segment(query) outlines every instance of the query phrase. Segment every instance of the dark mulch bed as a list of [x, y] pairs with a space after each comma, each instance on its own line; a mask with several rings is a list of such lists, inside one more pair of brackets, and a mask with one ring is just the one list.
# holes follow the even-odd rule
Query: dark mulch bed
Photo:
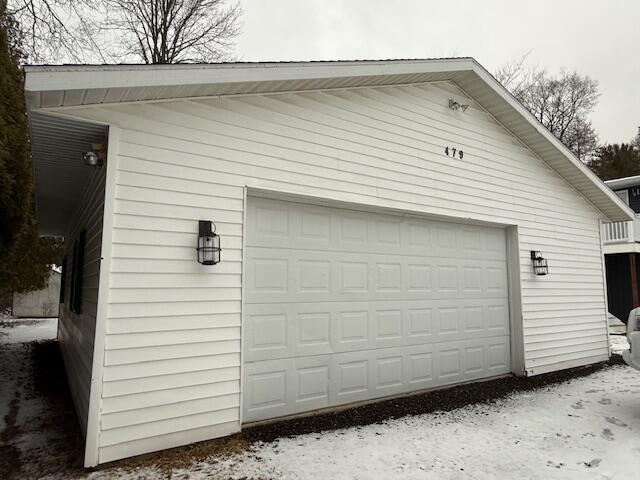
[[517, 377], [513, 376], [482, 382], [471, 383], [364, 405], [336, 412], [329, 412], [307, 417], [296, 418], [275, 423], [246, 428], [242, 432], [242, 436], [250, 443], [258, 441], [269, 442], [281, 437], [296, 435], [377, 423], [410, 415], [416, 415], [441, 411], [447, 411], [473, 404], [490, 403], [514, 393], [534, 390], [589, 375], [610, 366], [624, 364], [621, 356], [613, 355], [609, 361], [585, 367], [576, 368], [530, 377]]

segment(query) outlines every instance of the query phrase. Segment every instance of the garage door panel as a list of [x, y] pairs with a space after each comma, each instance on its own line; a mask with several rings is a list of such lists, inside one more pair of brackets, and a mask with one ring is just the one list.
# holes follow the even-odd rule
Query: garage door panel
[[248, 422], [372, 399], [509, 372], [509, 329], [505, 231], [485, 226], [438, 222], [415, 218], [250, 198], [248, 204], [244, 300], [244, 421]]
[[507, 302], [498, 302], [492, 301], [487, 307], [487, 329], [488, 333], [497, 335], [509, 333], [509, 311]]
[[508, 373], [509, 368], [506, 362], [509, 340], [508, 336], [490, 340], [478, 339], [453, 342], [446, 345], [428, 344], [381, 349], [370, 351], [347, 352], [330, 355], [288, 359], [248, 364], [245, 370], [245, 406], [244, 421], [248, 422], [275, 417], [294, 414], [316, 409], [402, 394], [421, 389], [479, 379], [489, 376]]
[[399, 254], [451, 258], [475, 258], [480, 252], [485, 259], [504, 260], [505, 255], [503, 231], [482, 226], [440, 222], [427, 222], [410, 217], [364, 212], [264, 199], [250, 200], [247, 218], [247, 247], [291, 248], [293, 244], [299, 249], [317, 249], [331, 251], [357, 251], [362, 253]]
[[356, 253], [335, 252], [330, 255], [326, 252], [260, 248], [253, 247], [247, 251], [246, 303], [399, 300], [426, 299], [501, 298], [507, 297], [506, 269], [504, 262], [475, 259], [447, 259], [403, 256], [371, 255]]
[[288, 325], [293, 317], [286, 310], [282, 311], [277, 308], [266, 308], [257, 313], [248, 312], [246, 316], [247, 325], [245, 339], [246, 344], [245, 349], [249, 355], [248, 359], [254, 357], [263, 359], [276, 358], [282, 358], [290, 355], [290, 346], [292, 335], [291, 329]]
[[360, 302], [335, 302], [276, 304], [245, 304], [245, 332], [244, 349], [246, 361], [254, 361], [301, 356], [316, 355], [408, 345], [454, 341], [473, 336], [478, 338], [508, 335], [508, 304], [506, 300], [480, 299], [463, 299], [452, 305], [448, 299], [435, 300]]
[[292, 373], [291, 362], [274, 361], [257, 364], [248, 364], [244, 366], [244, 384], [243, 401], [245, 413], [245, 421], [253, 419], [274, 417], [287, 415], [290, 408], [290, 402], [287, 383], [291, 381]]
[[372, 333], [374, 329], [373, 322], [373, 316], [371, 313], [371, 305], [364, 303], [353, 303], [346, 305], [340, 303], [333, 305], [335, 309], [333, 319], [331, 333], [331, 346], [333, 352], [340, 352], [356, 350], [366, 350], [375, 348]]
[[[505, 254], [490, 251], [486, 249], [465, 251], [453, 248], [423, 248], [417, 249], [409, 245], [402, 245], [396, 248], [389, 248], [388, 244], [381, 245], [379, 249], [354, 243], [342, 245], [331, 242], [325, 245], [311, 244], [305, 245], [299, 243], [298, 239], [290, 238], [281, 242], [274, 242], [270, 239], [259, 245], [245, 245], [251, 248], [273, 250], [290, 250], [293, 244], [299, 252], [314, 251], [323, 258], [333, 258], [339, 253], [381, 256], [383, 260], [390, 256], [424, 258], [445, 261], [460, 259], [467, 260], [478, 259], [481, 263], [493, 261], [502, 262], [505, 258]], [[329, 256], [328, 252], [333, 252]]]
[[487, 361], [488, 369], [493, 375], [505, 373], [509, 373], [509, 337], [502, 337], [503, 341], [498, 339], [488, 342], [487, 351]]

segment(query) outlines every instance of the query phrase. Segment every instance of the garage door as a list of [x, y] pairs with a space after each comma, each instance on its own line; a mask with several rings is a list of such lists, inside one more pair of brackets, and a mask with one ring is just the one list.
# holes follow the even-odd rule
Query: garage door
[[418, 218], [302, 204], [250, 197], [248, 203], [246, 250], [245, 310], [243, 332], [243, 422], [250, 422], [507, 373], [509, 367], [509, 327], [505, 232], [500, 228], [423, 220]]

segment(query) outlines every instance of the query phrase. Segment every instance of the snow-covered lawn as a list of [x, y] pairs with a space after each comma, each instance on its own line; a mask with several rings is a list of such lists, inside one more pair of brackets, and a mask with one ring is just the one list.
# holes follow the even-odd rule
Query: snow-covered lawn
[[610, 346], [612, 353], [616, 354], [621, 355], [624, 350], [628, 350], [630, 347], [629, 343], [628, 343], [626, 335], [615, 334], [609, 336], [610, 340]]
[[[76, 467], [45, 473], [43, 478], [130, 479], [141, 478], [208, 479], [489, 479], [623, 479], [640, 478], [640, 372], [619, 364], [564, 383], [512, 395], [490, 404], [477, 404], [451, 411], [405, 417], [378, 424], [279, 439], [270, 443], [257, 444], [228, 456], [202, 457], [173, 466], [153, 464], [153, 459], [138, 462], [136, 467], [124, 468], [113, 467], [92, 472], [84, 472]], [[36, 479], [38, 470], [29, 468], [29, 462], [38, 463], [38, 449], [31, 444], [46, 444], [53, 433], [30, 431], [26, 437], [18, 434], [10, 441], [20, 450], [23, 471]], [[46, 410], [43, 406], [31, 405], [16, 420], [21, 425], [27, 425]], [[6, 389], [18, 384], [3, 382], [0, 386], [0, 413], [3, 419], [9, 408], [6, 403], [15, 396]], [[0, 354], [6, 340], [27, 339], [26, 329], [0, 336]], [[54, 330], [39, 321], [28, 328], [41, 338], [47, 328], [55, 335]], [[29, 368], [30, 363], [12, 359], [8, 365], [0, 365], [1, 369], [18, 367]], [[2, 465], [2, 431], [8, 426], [0, 420], [0, 465]], [[0, 328], [5, 334], [10, 329]]]
[[286, 439], [255, 447], [250, 451], [215, 464], [199, 464], [200, 471], [187, 478], [204, 478], [224, 474], [232, 478], [253, 477], [259, 478], [410, 479], [515, 478], [538, 479], [563, 478], [625, 479], [640, 478], [640, 375], [629, 367], [617, 366], [580, 379], [534, 392], [518, 394], [490, 405], [476, 405], [444, 413], [407, 417], [382, 424]]
[[44, 319], [0, 319], [0, 344], [29, 342], [55, 339], [57, 334], [57, 318], [46, 318]]

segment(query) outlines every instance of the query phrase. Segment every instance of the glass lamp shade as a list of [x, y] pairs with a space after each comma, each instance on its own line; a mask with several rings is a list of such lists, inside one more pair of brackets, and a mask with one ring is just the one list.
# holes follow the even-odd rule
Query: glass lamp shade
[[214, 265], [220, 262], [220, 254], [221, 250], [220, 245], [220, 237], [212, 229], [212, 222], [206, 221], [199, 221], [199, 230], [197, 250], [198, 262], [203, 265]]
[[541, 251], [531, 251], [531, 257], [533, 265], [533, 270], [536, 275], [548, 275], [548, 266], [547, 261], [542, 255]]
[[89, 151], [83, 154], [83, 158], [85, 165], [95, 167], [100, 165], [101, 163], [100, 158], [98, 154], [92, 151]]
[[538, 259], [534, 260], [534, 264], [533, 265], [534, 269], [534, 273], [537, 275], [547, 275], [548, 273], [548, 267], [547, 260], [543, 258], [542, 259]]

